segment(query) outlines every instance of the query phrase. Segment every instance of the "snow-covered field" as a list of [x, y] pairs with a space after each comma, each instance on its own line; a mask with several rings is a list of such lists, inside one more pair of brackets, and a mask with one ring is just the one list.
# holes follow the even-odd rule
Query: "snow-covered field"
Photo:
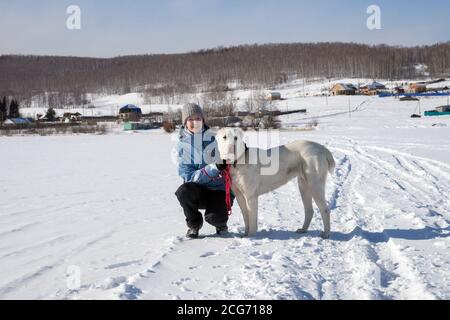
[[[231, 237], [217, 238], [212, 227], [205, 226], [200, 240], [188, 241], [183, 237], [186, 230], [183, 213], [173, 194], [181, 183], [171, 158], [174, 138], [161, 132], [127, 133], [100, 136], [0, 137], [1, 169], [0, 178], [0, 299], [339, 299], [450, 299], [450, 117], [410, 119], [417, 103], [378, 98], [352, 97], [350, 103], [353, 114], [348, 116], [349, 98], [302, 98], [294, 93], [303, 90], [300, 85], [288, 89], [289, 100], [278, 103], [281, 109], [308, 108], [308, 115], [292, 115], [282, 119], [293, 130], [281, 131], [281, 143], [307, 138], [325, 144], [335, 155], [337, 167], [327, 186], [327, 194], [332, 210], [332, 238], [324, 241], [319, 236], [322, 225], [319, 213], [315, 217], [309, 235], [294, 233], [303, 223], [303, 207], [296, 184], [292, 182], [275, 192], [262, 197], [260, 205], [260, 231], [255, 238], [241, 238], [243, 223], [237, 204], [230, 221]], [[422, 100], [422, 111], [447, 103], [446, 99]], [[294, 130], [315, 120], [320, 123], [315, 131]], [[77, 287], [77, 271], [82, 286]]]
[[[85, 106], [54, 108], [57, 115], [62, 116], [67, 112], [80, 113], [85, 116], [118, 116], [121, 107], [130, 104], [138, 105], [142, 110], [144, 114], [155, 112], [165, 112], [178, 110], [182, 108], [182, 104], [173, 103], [165, 104], [158, 103], [148, 104], [141, 93], [131, 93], [123, 95], [111, 95], [105, 96], [93, 94], [87, 96], [92, 100], [90, 104], [93, 108], [89, 108]], [[361, 85], [372, 83], [372, 79], [351, 79], [315, 80], [308, 81], [301, 79], [292, 81], [272, 89], [281, 93], [282, 97], [290, 100], [300, 98], [322, 96], [328, 94], [331, 87], [337, 83], [351, 83], [358, 87]], [[228, 93], [228, 97], [233, 99], [238, 109], [243, 108], [247, 100], [256, 97], [262, 91], [272, 91], [270, 90], [251, 90], [235, 89]], [[39, 106], [39, 101], [32, 100], [31, 107], [21, 109], [22, 116], [36, 118], [37, 115], [45, 115], [47, 111], [46, 107]], [[182, 96], [176, 96], [172, 99], [182, 101], [187, 99], [194, 102], [202, 104], [205, 100], [205, 93], [200, 91], [198, 93], [186, 94]], [[412, 81], [404, 80], [402, 81], [379, 81], [392, 91], [395, 87], [404, 85]], [[434, 88], [450, 87], [450, 80], [426, 86], [431, 89]], [[275, 103], [283, 110], [287, 107], [296, 107], [297, 105], [289, 101], [279, 104]], [[164, 97], [154, 97], [153, 100], [158, 101]], [[233, 88], [235, 84], [230, 83], [228, 87]], [[346, 100], [345, 105], [349, 104]]]

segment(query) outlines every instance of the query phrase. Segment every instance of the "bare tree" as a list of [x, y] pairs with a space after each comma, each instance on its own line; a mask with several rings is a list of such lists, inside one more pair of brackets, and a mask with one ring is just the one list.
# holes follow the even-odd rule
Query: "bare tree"
[[450, 42], [428, 46], [404, 47], [381, 45], [372, 46], [352, 43], [309, 43], [250, 45], [204, 50], [182, 54], [126, 56], [108, 59], [44, 56], [0, 56], [0, 96], [14, 96], [23, 105], [30, 105], [31, 99], [38, 100], [45, 106], [56, 104], [63, 107], [74, 104], [83, 104], [87, 93], [96, 94], [121, 94], [129, 92], [146, 92], [148, 100], [154, 99], [161, 103], [176, 103], [184, 99], [183, 94], [200, 91], [206, 87], [208, 91], [219, 92], [227, 92], [229, 83], [238, 81], [244, 88], [267, 87], [286, 82], [291, 78], [330, 78], [353, 77], [381, 79], [406, 79], [426, 77], [416, 66], [425, 64], [430, 77], [448, 77], [450, 73]]

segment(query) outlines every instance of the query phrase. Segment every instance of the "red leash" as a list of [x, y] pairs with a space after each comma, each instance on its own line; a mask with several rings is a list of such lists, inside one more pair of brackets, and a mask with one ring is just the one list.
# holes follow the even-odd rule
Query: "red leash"
[[230, 170], [231, 172], [231, 165], [228, 165], [226, 169], [222, 172], [222, 175], [225, 181], [226, 198], [225, 200], [227, 208], [227, 211], [230, 217], [232, 214], [232, 205], [231, 196], [232, 180]]

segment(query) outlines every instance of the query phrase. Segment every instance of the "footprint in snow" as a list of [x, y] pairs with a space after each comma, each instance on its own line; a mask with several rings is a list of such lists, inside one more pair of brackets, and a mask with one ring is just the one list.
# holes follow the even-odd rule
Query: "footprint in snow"
[[202, 258], [206, 258], [208, 257], [217, 255], [216, 253], [212, 252], [207, 252], [199, 256]]
[[266, 260], [272, 260], [273, 256], [273, 253], [268, 252], [266, 253], [262, 253], [260, 252], [257, 251], [250, 253], [250, 256], [255, 259]]

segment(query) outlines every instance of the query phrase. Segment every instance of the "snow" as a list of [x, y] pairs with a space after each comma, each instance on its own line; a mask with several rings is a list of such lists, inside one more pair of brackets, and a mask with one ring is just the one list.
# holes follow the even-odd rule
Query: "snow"
[[[418, 102], [400, 102], [394, 98], [362, 97], [311, 97], [324, 86], [319, 82], [305, 86], [308, 97], [303, 97], [303, 85], [301, 81], [279, 89], [288, 100], [276, 102], [281, 109], [308, 108], [308, 114], [295, 114], [281, 118], [287, 128], [280, 133], [281, 144], [303, 138], [325, 144], [336, 157], [337, 169], [327, 184], [327, 198], [332, 209], [332, 235], [330, 240], [321, 239], [322, 222], [317, 207], [310, 233], [303, 236], [294, 232], [303, 225], [304, 213], [297, 186], [293, 182], [261, 198], [259, 232], [255, 238], [242, 238], [243, 221], [237, 204], [229, 223], [231, 234], [228, 238], [216, 237], [211, 226], [205, 225], [198, 240], [186, 240], [184, 216], [173, 194], [181, 183], [172, 159], [174, 137], [159, 131], [98, 135], [0, 137], [3, 170], [0, 179], [0, 299], [333, 299], [450, 299], [450, 117], [411, 119]], [[421, 101], [422, 111], [447, 103], [445, 98], [428, 98]], [[73, 270], [80, 272], [80, 287], [73, 278]], [[319, 122], [316, 130], [305, 129], [313, 121]]]
[[[256, 98], [257, 93], [274, 91], [280, 92], [283, 99], [289, 99], [311, 97], [321, 97], [328, 94], [330, 89], [334, 84], [341, 83], [353, 84], [357, 87], [367, 84], [372, 84], [375, 79], [359, 78], [349, 78], [345, 79], [297, 79], [276, 87], [265, 90], [261, 89], [248, 90], [240, 89], [241, 84], [237, 81], [231, 82], [227, 85], [231, 90], [231, 96], [238, 109], [242, 109], [248, 99]], [[61, 116], [68, 111], [74, 113], [78, 112], [85, 116], [117, 116], [121, 107], [131, 104], [136, 105], [142, 109], [143, 113], [176, 111], [182, 108], [182, 103], [166, 103], [168, 104], [154, 103], [150, 104], [146, 102], [142, 93], [136, 92], [122, 95], [109, 95], [89, 94], [87, 95], [91, 101], [90, 106], [66, 107], [54, 107], [57, 116]], [[36, 118], [36, 114], [45, 115], [48, 109], [37, 106], [38, 101], [32, 101], [30, 108], [22, 108], [21, 112], [24, 117], [29, 117]], [[186, 99], [203, 104], [205, 87], [202, 87], [203, 92], [174, 96], [172, 100], [177, 101], [185, 101]], [[389, 89], [394, 90], [396, 87], [415, 82], [410, 80], [401, 80], [395, 81], [381, 80], [376, 82], [384, 85]], [[427, 85], [429, 89], [440, 89], [444, 87], [450, 87], [450, 80]], [[154, 101], [162, 100], [163, 97], [152, 97]]]

